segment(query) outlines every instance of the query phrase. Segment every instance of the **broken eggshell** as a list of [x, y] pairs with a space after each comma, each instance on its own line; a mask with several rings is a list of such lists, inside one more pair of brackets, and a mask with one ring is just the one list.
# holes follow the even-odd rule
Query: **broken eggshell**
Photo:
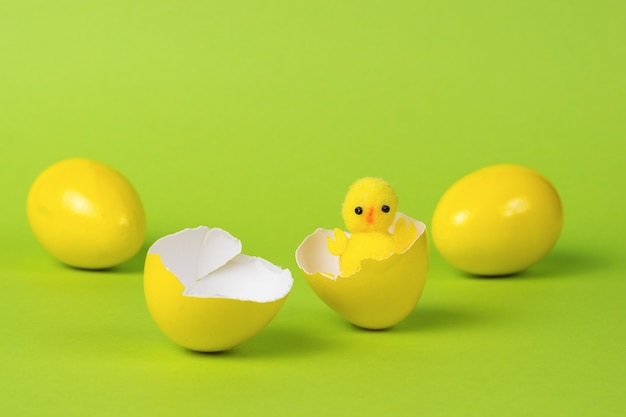
[[339, 257], [330, 254], [327, 247], [327, 236], [333, 236], [333, 230], [318, 229], [304, 240], [296, 251], [296, 261], [311, 288], [329, 307], [354, 325], [369, 329], [385, 329], [395, 325], [407, 317], [415, 307], [422, 294], [428, 272], [429, 252], [425, 224], [398, 212], [395, 219], [402, 217], [414, 224], [417, 230], [417, 238], [404, 252], [392, 255], [382, 260], [364, 259], [359, 270], [350, 276], [340, 276]]
[[223, 229], [200, 226], [163, 237], [155, 242], [148, 251], [144, 272], [144, 291], [148, 309], [157, 326], [173, 341], [182, 346], [195, 351], [212, 352], [227, 350], [249, 339], [263, 329], [279, 311], [292, 287], [293, 279], [289, 270], [280, 268], [261, 258], [241, 254], [242, 243]]

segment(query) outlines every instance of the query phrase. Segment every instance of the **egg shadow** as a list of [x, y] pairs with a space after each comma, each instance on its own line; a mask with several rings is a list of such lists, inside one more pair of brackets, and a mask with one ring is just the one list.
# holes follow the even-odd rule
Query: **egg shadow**
[[403, 333], [414, 332], [430, 332], [469, 326], [483, 322], [489, 318], [478, 315], [476, 312], [460, 311], [429, 307], [422, 307], [418, 306], [409, 316], [395, 326], [384, 331]]
[[611, 259], [602, 257], [597, 254], [586, 251], [559, 250], [548, 254], [545, 258], [535, 265], [527, 270], [518, 275], [528, 278], [539, 278], [572, 276], [585, 275], [591, 273], [598, 272], [612, 267], [613, 263]]
[[145, 260], [148, 250], [154, 240], [146, 240], [139, 251], [130, 259], [118, 265], [104, 268], [85, 268], [69, 265], [55, 258], [51, 261], [60, 268], [66, 269], [70, 271], [82, 272], [96, 275], [100, 274], [104, 275], [111, 274], [118, 274], [138, 273], [143, 272], [144, 268]]
[[517, 273], [512, 274], [488, 276], [465, 273], [461, 273], [467, 278], [488, 280], [493, 279], [524, 279], [568, 277], [587, 274], [600, 271], [611, 267], [612, 263], [610, 259], [602, 258], [595, 254], [583, 251], [563, 250], [557, 250], [550, 253], [536, 264], [525, 270]]
[[251, 339], [231, 349], [217, 352], [200, 352], [187, 350], [188, 354], [196, 356], [203, 356], [233, 359], [238, 358], [269, 358], [274, 357], [278, 358], [308, 356], [313, 356], [321, 354], [330, 348], [335, 345], [332, 341], [315, 337], [310, 333], [297, 329], [273, 328], [266, 328]]
[[388, 328], [378, 329], [372, 329], [361, 327], [342, 319], [342, 328], [358, 333], [369, 333], [373, 334], [380, 333], [400, 333], [417, 332], [436, 331], [443, 329], [471, 325], [482, 322], [488, 319], [473, 312], [464, 312], [427, 306], [418, 306], [400, 323]]
[[267, 357], [271, 356], [282, 357], [315, 356], [337, 346], [332, 340], [318, 337], [312, 333], [306, 331], [301, 328], [267, 328], [253, 339], [241, 346], [241, 354], [258, 357], [262, 356]]

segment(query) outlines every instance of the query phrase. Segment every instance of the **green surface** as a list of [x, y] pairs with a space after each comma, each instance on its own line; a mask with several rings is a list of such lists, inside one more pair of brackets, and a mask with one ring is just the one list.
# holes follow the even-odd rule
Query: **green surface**
[[[0, 170], [2, 202], [0, 225], [0, 415], [621, 416], [626, 408], [624, 183], [626, 176], [626, 3], [622, 1], [451, 2], [400, 1], [247, 2], [81, 1], [7, 1], [0, 3]], [[429, 223], [437, 200], [459, 176], [491, 163], [521, 163], [546, 174], [563, 196], [565, 228], [551, 255], [522, 275], [505, 279], [479, 279], [463, 275], [445, 263], [433, 248], [427, 289], [412, 316], [388, 332], [360, 331], [345, 322], [317, 299], [295, 266], [295, 247], [317, 227], [341, 226], [340, 205], [347, 187], [354, 179], [367, 175], [383, 176], [399, 190], [401, 211]], [[295, 285], [278, 317], [256, 337], [226, 354], [192, 354], [168, 341], [149, 318], [142, 294], [142, 267], [146, 247], [160, 236], [199, 224], [223, 228], [243, 240], [244, 251], [293, 270]], [[142, 254], [115, 270], [95, 273], [72, 270], [53, 260], [36, 242], [25, 220], [26, 191], [38, 173], [59, 158], [94, 157], [122, 171], [137, 188], [148, 212], [148, 239]]]

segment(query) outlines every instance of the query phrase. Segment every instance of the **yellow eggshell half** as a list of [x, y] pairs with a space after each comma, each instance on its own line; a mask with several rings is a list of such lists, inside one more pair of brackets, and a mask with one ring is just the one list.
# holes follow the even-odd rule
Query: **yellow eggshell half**
[[397, 217], [402, 216], [414, 223], [418, 232], [417, 238], [405, 252], [393, 255], [383, 260], [366, 259], [362, 261], [360, 270], [349, 276], [339, 276], [338, 257], [331, 255], [327, 249], [327, 236], [332, 236], [333, 230], [318, 229], [301, 243], [296, 252], [296, 261], [311, 288], [328, 306], [344, 318], [355, 325], [366, 329], [385, 329], [395, 325], [407, 317], [414, 309], [422, 294], [427, 276], [429, 261], [429, 252], [425, 224], [399, 213]]
[[550, 182], [538, 172], [523, 166], [508, 164], [487, 167], [473, 172], [457, 181], [444, 193], [435, 209], [432, 221], [432, 234], [435, 245], [443, 257], [454, 266], [469, 273], [488, 276], [507, 275], [522, 271], [536, 263], [548, 253], [557, 241], [562, 227], [563, 218], [561, 201], [557, 192]]
[[[208, 251], [195, 250], [193, 245], [180, 244], [181, 239], [171, 241], [173, 245], [160, 245], [157, 249], [179, 251], [180, 257], [188, 257], [176, 265], [177, 254], [161, 254], [154, 250], [148, 252], [144, 272], [144, 291], [148, 309], [157, 326], [175, 343], [194, 351], [213, 352], [228, 350], [251, 338], [263, 329], [276, 315], [284, 303], [293, 283], [289, 270], [281, 269], [262, 259], [239, 254], [237, 246], [211, 258], [212, 249], [219, 252], [220, 241]], [[196, 228], [179, 232], [179, 239], [183, 233], [199, 235], [209, 230], [222, 232], [221, 240], [233, 238], [220, 229]], [[206, 248], [206, 241], [196, 239], [196, 243]], [[207, 258], [209, 263], [217, 259], [218, 263], [206, 268]], [[188, 275], [189, 271], [196, 272], [199, 277]], [[191, 257], [182, 251], [192, 252]], [[179, 276], [170, 269], [179, 271]]]

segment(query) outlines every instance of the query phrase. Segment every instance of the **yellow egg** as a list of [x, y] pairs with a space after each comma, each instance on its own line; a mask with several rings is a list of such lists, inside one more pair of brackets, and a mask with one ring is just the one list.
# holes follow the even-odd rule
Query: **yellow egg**
[[224, 351], [242, 343], [261, 331], [274, 317], [282, 306], [293, 284], [290, 271], [276, 266], [263, 259], [241, 254], [241, 242], [222, 229], [202, 227], [189, 229], [161, 238], [150, 247], [146, 259], [144, 273], [144, 292], [149, 312], [157, 325], [172, 341], [191, 350], [207, 352]]
[[477, 275], [494, 276], [513, 274], [524, 270], [537, 262], [549, 252], [558, 239], [562, 225], [562, 204], [556, 190], [546, 178], [532, 169], [518, 165], [502, 164], [487, 167], [471, 173], [452, 185], [441, 198], [434, 212], [432, 223], [432, 233], [435, 246], [446, 260], [461, 270]]
[[139, 251], [145, 239], [146, 225], [144, 210], [138, 194], [126, 178], [109, 166], [91, 159], [76, 158], [60, 161], [47, 168], [36, 179], [30, 188], [27, 200], [27, 215], [32, 230], [38, 240], [46, 250], [62, 262], [78, 268], [95, 269], [108, 268], [119, 264], [129, 259]]
[[405, 319], [414, 309], [422, 294], [428, 272], [429, 254], [425, 224], [398, 212], [396, 218], [403, 217], [414, 224], [417, 230], [417, 238], [404, 252], [392, 255], [382, 260], [366, 259], [361, 262], [361, 268], [354, 274], [341, 277], [339, 267], [339, 257], [330, 254], [327, 247], [327, 236], [333, 236], [333, 230], [318, 229], [304, 240], [296, 250], [296, 261], [308, 283], [318, 296], [332, 309], [347, 320], [357, 326], [369, 329], [383, 329], [391, 327]]

